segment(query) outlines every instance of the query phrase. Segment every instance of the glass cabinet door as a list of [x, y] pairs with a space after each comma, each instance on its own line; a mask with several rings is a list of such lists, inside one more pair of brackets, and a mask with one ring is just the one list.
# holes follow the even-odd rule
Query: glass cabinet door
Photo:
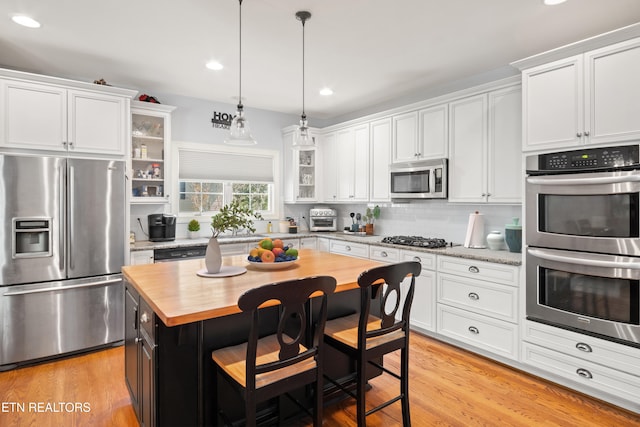
[[131, 182], [131, 203], [164, 203], [168, 202], [168, 165], [171, 113], [175, 107], [134, 101], [132, 105], [132, 139], [131, 162], [132, 177]]
[[298, 200], [316, 200], [316, 150], [301, 150], [293, 153], [297, 153], [298, 173]]

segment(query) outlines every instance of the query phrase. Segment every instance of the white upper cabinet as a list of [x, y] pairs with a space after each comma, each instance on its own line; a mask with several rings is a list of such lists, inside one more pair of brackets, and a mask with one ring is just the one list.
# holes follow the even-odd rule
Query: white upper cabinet
[[447, 158], [448, 154], [448, 104], [442, 104], [424, 109], [419, 111], [419, 136], [417, 153], [421, 159], [438, 159]]
[[131, 181], [132, 191], [131, 203], [168, 203], [170, 194], [167, 194], [171, 188], [170, 180], [171, 152], [171, 113], [177, 107], [146, 102], [132, 101], [132, 140], [131, 161], [132, 177]]
[[[284, 201], [288, 203], [296, 203], [315, 202], [319, 200], [318, 195], [318, 175], [319, 171], [318, 152], [316, 149], [307, 149], [295, 150], [291, 147], [294, 141], [295, 131], [292, 129], [283, 134], [284, 146]], [[311, 134], [313, 139], [317, 142], [318, 138], [314, 129]]]
[[1, 146], [18, 149], [32, 149], [73, 153], [94, 154], [124, 156], [128, 143], [130, 100], [135, 92], [115, 89], [124, 92], [131, 92], [124, 95], [105, 93], [114, 89], [104, 88], [96, 85], [96, 90], [85, 90], [71, 87], [20, 80], [7, 79], [0, 80], [2, 99], [0, 110]]
[[448, 153], [448, 104], [440, 104], [420, 110], [393, 116], [393, 132], [392, 159], [393, 163], [397, 163], [428, 159], [437, 159], [446, 158]]
[[511, 86], [484, 94], [461, 99], [450, 103], [449, 201], [471, 203], [521, 203], [522, 164], [521, 155], [521, 99], [520, 86]]
[[336, 142], [338, 150], [336, 150], [337, 180], [337, 201], [349, 202], [356, 201], [368, 201], [369, 195], [369, 124], [367, 123], [361, 125], [357, 125], [336, 131]]
[[371, 167], [370, 176], [370, 195], [369, 200], [373, 202], [382, 202], [390, 200], [390, 180], [389, 165], [391, 161], [391, 140], [392, 126], [390, 118], [385, 118], [370, 123], [370, 138], [371, 142], [370, 153], [370, 163]]
[[567, 148], [580, 145], [630, 141], [640, 138], [640, 85], [637, 80], [640, 73], [640, 38], [637, 38], [523, 70], [522, 78], [523, 90], [523, 150]]
[[418, 145], [418, 112], [411, 112], [393, 116], [393, 143], [392, 147], [393, 163], [402, 162], [417, 160], [419, 150]]
[[449, 174], [449, 202], [486, 202], [486, 170], [487, 164], [486, 160], [487, 142], [487, 96], [483, 94], [462, 99], [450, 103], [450, 151]]
[[337, 201], [338, 195], [338, 184], [336, 166], [337, 165], [336, 132], [329, 132], [321, 135], [320, 138], [320, 144], [322, 156], [322, 199], [326, 202], [333, 202]]

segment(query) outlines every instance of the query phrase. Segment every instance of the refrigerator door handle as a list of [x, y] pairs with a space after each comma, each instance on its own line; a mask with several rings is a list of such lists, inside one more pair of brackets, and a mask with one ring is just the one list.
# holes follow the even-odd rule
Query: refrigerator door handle
[[60, 291], [72, 289], [93, 287], [98, 286], [121, 282], [121, 277], [116, 279], [111, 279], [81, 284], [68, 285], [63, 287], [50, 287], [28, 290], [11, 291], [3, 293], [3, 296], [13, 296], [24, 295], [47, 292], [56, 291]]
[[75, 170], [74, 166], [69, 165], [69, 178], [68, 182], [69, 200], [69, 207], [68, 211], [69, 221], [68, 220], [69, 228], [69, 232], [68, 230], [69, 238], [67, 244], [67, 253], [69, 268], [71, 270], [75, 269], [72, 245], [75, 237], [74, 235], [75, 223], [74, 205], [75, 199]]
[[66, 266], [65, 261], [66, 256], [65, 247], [66, 222], [65, 211], [66, 211], [65, 196], [64, 191], [61, 190], [65, 188], [65, 167], [59, 167], [60, 190], [59, 205], [59, 224], [60, 232], [57, 234], [58, 236], [59, 254], [58, 252], [59, 266], [60, 271], [65, 271]]

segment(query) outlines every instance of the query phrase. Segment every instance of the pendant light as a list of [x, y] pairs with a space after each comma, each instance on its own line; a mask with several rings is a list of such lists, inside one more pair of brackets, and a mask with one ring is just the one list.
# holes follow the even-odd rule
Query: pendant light
[[244, 146], [257, 144], [257, 141], [252, 137], [248, 121], [245, 119], [244, 114], [242, 100], [242, 11], [242, 0], [239, 0], [239, 92], [237, 109], [236, 114], [231, 122], [229, 136], [224, 140], [225, 144], [234, 145], [242, 145]]
[[305, 22], [311, 17], [311, 13], [307, 11], [300, 11], [295, 14], [297, 20], [302, 21], [302, 112], [299, 126], [295, 133], [293, 145], [293, 149], [315, 149], [315, 144], [314, 140], [310, 134], [305, 111], [305, 36]]

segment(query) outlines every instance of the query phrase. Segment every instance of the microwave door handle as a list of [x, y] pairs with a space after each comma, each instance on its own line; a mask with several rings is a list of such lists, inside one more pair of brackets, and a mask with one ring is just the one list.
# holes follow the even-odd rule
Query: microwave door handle
[[616, 176], [604, 177], [582, 178], [568, 178], [552, 179], [544, 177], [528, 177], [526, 182], [530, 184], [556, 186], [565, 185], [587, 185], [610, 184], [616, 184], [628, 182], [640, 182], [640, 175], [633, 175], [629, 176]]
[[640, 270], [640, 263], [636, 262], [624, 262], [606, 261], [589, 258], [587, 254], [582, 254], [578, 256], [563, 255], [555, 253], [551, 253], [543, 249], [535, 248], [537, 249], [529, 248], [527, 252], [538, 258], [550, 261], [555, 261], [578, 265], [594, 267], [615, 268], [622, 268], [627, 269]]

